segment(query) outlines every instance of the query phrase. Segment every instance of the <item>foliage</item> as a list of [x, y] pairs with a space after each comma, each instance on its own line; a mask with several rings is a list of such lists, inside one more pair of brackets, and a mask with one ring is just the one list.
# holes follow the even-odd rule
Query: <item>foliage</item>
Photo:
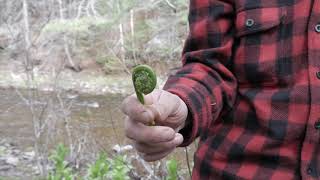
[[167, 175], [166, 180], [178, 180], [178, 168], [177, 161], [173, 159], [172, 159], [168, 161], [167, 160], [167, 165], [168, 177]]
[[109, 159], [110, 163], [112, 167], [112, 170], [110, 172], [110, 176], [112, 180], [126, 180], [130, 179], [130, 176], [129, 178], [128, 173], [132, 167], [128, 165], [125, 164], [126, 160], [126, 156], [117, 155], [114, 159]]
[[[107, 158], [106, 153], [100, 153], [96, 161], [88, 165], [87, 174], [85, 177], [85, 180], [103, 180], [107, 179], [118, 180], [126, 180], [130, 179], [128, 172], [133, 168], [127, 164], [127, 160], [126, 156], [122, 155], [118, 155], [113, 158]], [[59, 144], [53, 152], [51, 156], [50, 155], [50, 160], [52, 160], [54, 164], [54, 168], [49, 174], [47, 180], [72, 180], [81, 178], [77, 174], [73, 173], [71, 168], [67, 166], [67, 162], [65, 160], [66, 156], [68, 155], [69, 151], [63, 144]]]
[[99, 157], [98, 158], [93, 164], [89, 165], [87, 175], [87, 180], [102, 180], [106, 178], [107, 176], [107, 174], [110, 170], [111, 164], [107, 161], [107, 157], [105, 153], [100, 153]]
[[56, 148], [55, 152], [54, 150], [53, 152], [49, 159], [53, 161], [54, 163], [54, 171], [50, 172], [49, 175], [48, 180], [73, 180], [75, 176], [73, 174], [71, 168], [67, 166], [67, 161], [66, 163], [65, 159], [69, 151], [63, 144], [59, 144]]

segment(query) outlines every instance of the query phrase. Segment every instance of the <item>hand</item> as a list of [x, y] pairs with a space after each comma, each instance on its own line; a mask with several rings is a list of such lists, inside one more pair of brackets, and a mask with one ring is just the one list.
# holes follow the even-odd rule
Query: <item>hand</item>
[[[125, 130], [126, 136], [132, 140], [135, 147], [145, 161], [155, 161], [163, 158], [173, 151], [175, 148], [183, 142], [183, 136], [177, 132], [184, 127], [188, 112], [187, 106], [178, 96], [163, 90], [156, 90], [145, 97], [145, 105], [142, 105], [138, 100], [134, 94], [128, 97], [123, 101], [122, 108], [123, 113], [127, 115], [125, 122]], [[155, 123], [154, 127], [149, 125]]]

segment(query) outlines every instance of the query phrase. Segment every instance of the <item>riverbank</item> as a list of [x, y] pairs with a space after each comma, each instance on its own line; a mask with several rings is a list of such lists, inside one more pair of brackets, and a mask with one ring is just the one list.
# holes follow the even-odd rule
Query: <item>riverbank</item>
[[[90, 72], [86, 72], [76, 73], [69, 70], [64, 71], [57, 75], [52, 73], [44, 72], [40, 72], [35, 69], [33, 73], [33, 79], [29, 78], [26, 73], [17, 73], [13, 71], [0, 71], [0, 87], [5, 88], [32, 89], [36, 89], [42, 91], [72, 91], [76, 92], [80, 94], [90, 94], [101, 95], [106, 93], [127, 95], [133, 93], [134, 91], [131, 80], [131, 75], [127, 73], [105, 75], [100, 73]], [[166, 75], [158, 75], [158, 88], [162, 87], [167, 77]]]

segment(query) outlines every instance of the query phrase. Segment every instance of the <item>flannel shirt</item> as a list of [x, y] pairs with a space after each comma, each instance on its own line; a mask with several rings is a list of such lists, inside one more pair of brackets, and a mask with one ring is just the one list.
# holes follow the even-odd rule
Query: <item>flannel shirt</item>
[[164, 89], [179, 96], [187, 104], [189, 111], [188, 118], [189, 124], [181, 132], [185, 139], [182, 146], [186, 146], [199, 137], [199, 145], [194, 157], [194, 166], [192, 179], [255, 179], [259, 180], [320, 179], [320, 36], [320, 0], [190, 0], [189, 21], [190, 32], [185, 44], [182, 56], [183, 65], [176, 74], [169, 77]]

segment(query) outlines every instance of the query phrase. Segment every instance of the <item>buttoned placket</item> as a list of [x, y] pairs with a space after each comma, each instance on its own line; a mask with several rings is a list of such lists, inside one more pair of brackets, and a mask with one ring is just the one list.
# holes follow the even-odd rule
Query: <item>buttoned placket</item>
[[317, 151], [319, 145], [320, 135], [320, 94], [319, 92], [320, 80], [320, 26], [319, 18], [320, 8], [320, 1], [314, 1], [312, 11], [310, 14], [308, 30], [308, 65], [309, 77], [310, 89], [310, 113], [308, 121], [307, 126], [304, 144], [302, 148], [302, 153], [301, 155], [302, 161], [301, 167], [304, 172], [303, 179], [317, 178], [319, 174], [319, 168], [317, 164], [312, 162], [316, 161]]

